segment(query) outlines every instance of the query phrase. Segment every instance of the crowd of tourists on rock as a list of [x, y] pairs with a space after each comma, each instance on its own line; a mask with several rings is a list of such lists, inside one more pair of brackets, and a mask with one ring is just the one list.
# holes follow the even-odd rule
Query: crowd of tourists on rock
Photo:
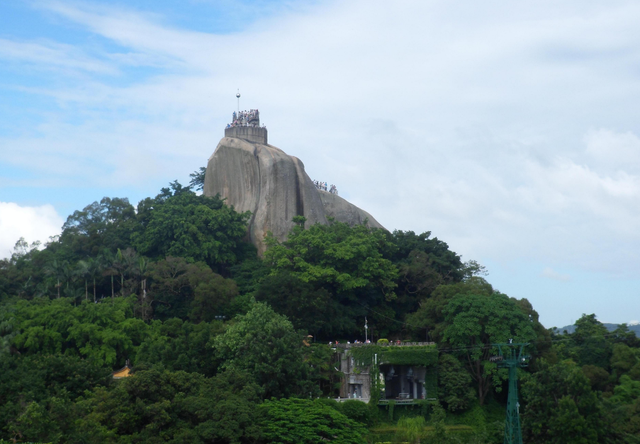
[[332, 185], [328, 186], [327, 182], [324, 182], [315, 180], [313, 181], [315, 186], [318, 190], [327, 191], [331, 193], [332, 194], [338, 195], [338, 191], [336, 186], [332, 184]]
[[231, 124], [227, 124], [227, 128], [243, 126], [260, 127], [259, 113], [259, 109], [252, 109], [248, 111], [233, 112]]

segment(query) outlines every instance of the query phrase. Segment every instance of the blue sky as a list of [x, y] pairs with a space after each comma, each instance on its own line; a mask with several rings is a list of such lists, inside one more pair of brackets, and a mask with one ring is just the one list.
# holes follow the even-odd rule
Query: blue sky
[[242, 90], [241, 108], [259, 108], [272, 144], [303, 160], [310, 177], [336, 184], [343, 196], [373, 214], [387, 229], [430, 231], [467, 260], [474, 259], [488, 267], [490, 283], [511, 296], [530, 299], [547, 327], [568, 325], [585, 313], [596, 313], [603, 322], [628, 322], [640, 319], [640, 121], [636, 118], [640, 94], [640, 5], [631, 1], [524, 1], [519, 3], [421, 0], [390, 2], [371, 0], [333, 1], [92, 1], [38, 0], [0, 2], [0, 255], [8, 256], [16, 239], [43, 240], [57, 233], [69, 213], [105, 196], [129, 198], [134, 204], [176, 179], [186, 184], [189, 173], [205, 165], [235, 107], [235, 89]]

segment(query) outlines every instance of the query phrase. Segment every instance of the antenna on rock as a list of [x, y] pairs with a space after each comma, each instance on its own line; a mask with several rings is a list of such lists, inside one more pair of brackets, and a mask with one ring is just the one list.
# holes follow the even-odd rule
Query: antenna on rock
[[236, 95], [237, 100], [238, 104], [238, 115], [239, 113], [239, 100], [241, 96], [240, 92], [239, 94], [239, 90], [238, 88]]

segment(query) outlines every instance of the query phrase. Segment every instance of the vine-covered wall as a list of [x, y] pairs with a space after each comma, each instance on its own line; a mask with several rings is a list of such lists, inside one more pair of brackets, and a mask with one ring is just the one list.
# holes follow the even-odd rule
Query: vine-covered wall
[[436, 346], [382, 346], [373, 344], [350, 348], [348, 352], [354, 359], [359, 366], [367, 367], [376, 364], [375, 357], [377, 354], [377, 364], [412, 365], [428, 367], [436, 366], [438, 361], [438, 352]]
[[380, 371], [380, 365], [384, 364], [418, 366], [422, 366], [426, 367], [425, 383], [428, 398], [436, 398], [437, 388], [437, 375], [438, 351], [435, 346], [385, 346], [370, 344], [348, 348], [347, 353], [353, 357], [355, 362], [356, 366], [363, 368], [369, 368], [371, 380], [371, 395], [370, 402], [377, 404], [384, 389], [379, 377]]

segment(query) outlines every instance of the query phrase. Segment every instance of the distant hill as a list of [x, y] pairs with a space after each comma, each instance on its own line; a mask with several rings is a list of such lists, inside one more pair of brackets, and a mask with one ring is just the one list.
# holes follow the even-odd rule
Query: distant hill
[[[570, 325], [560, 328], [556, 329], [557, 333], [562, 334], [565, 330], [570, 334], [575, 332], [576, 326], [574, 325]], [[627, 325], [629, 330], [635, 332], [636, 336], [640, 337], [640, 324], [635, 324], [633, 325]], [[614, 331], [621, 324], [603, 323], [603, 324], [607, 329], [609, 331]]]

